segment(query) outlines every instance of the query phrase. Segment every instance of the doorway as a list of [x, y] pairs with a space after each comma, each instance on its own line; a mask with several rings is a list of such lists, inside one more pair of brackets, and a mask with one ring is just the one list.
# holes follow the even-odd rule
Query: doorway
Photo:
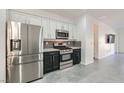
[[93, 43], [94, 41], [93, 46], [93, 50], [94, 54], [93, 52], [93, 58], [94, 60], [98, 59], [98, 24], [94, 24], [93, 27]]

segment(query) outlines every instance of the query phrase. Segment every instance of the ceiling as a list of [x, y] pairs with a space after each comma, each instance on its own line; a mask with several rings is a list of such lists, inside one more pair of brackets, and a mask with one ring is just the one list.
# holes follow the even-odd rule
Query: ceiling
[[124, 28], [124, 9], [46, 9], [48, 10], [44, 10], [46, 11], [54, 13], [59, 15], [73, 19], [81, 16], [85, 14], [88, 14], [96, 18], [109, 25], [116, 29], [123, 28]]
[[84, 14], [85, 10], [79, 9], [45, 9], [45, 11], [51, 12], [65, 17], [72, 18], [70, 19], [76, 18]]

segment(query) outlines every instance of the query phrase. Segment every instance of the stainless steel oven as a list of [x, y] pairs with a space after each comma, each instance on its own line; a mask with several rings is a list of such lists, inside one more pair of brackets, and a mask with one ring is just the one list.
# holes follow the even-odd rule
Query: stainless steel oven
[[54, 48], [56, 48], [60, 50], [60, 69], [63, 69], [69, 67], [73, 65], [72, 57], [73, 49], [69, 47], [67, 47], [66, 43], [61, 43], [57, 42], [55, 43], [54, 44]]
[[72, 61], [73, 63], [72, 58], [72, 54], [73, 52], [71, 50], [67, 53], [61, 53], [61, 50], [60, 53], [60, 69], [62, 69], [72, 66], [73, 65]]
[[60, 61], [61, 63], [64, 62], [72, 60], [72, 53], [68, 53], [64, 54], [61, 54], [60, 57]]
[[69, 35], [69, 32], [65, 30], [59, 29], [57, 29], [56, 32], [56, 39], [68, 39]]

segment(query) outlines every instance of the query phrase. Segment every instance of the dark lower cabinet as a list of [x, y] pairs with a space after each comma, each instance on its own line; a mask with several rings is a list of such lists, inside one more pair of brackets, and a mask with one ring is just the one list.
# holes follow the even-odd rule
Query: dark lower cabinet
[[56, 55], [51, 56], [53, 57], [53, 70], [58, 70], [60, 67], [60, 56], [58, 54]]
[[44, 55], [43, 63], [44, 61], [44, 67], [43, 65], [44, 70], [44, 74], [52, 71], [58, 70], [60, 67], [60, 61], [59, 52], [57, 51], [53, 52], [44, 52], [44, 53], [43, 57]]
[[43, 58], [44, 62], [43, 60], [44, 64], [43, 62], [44, 66], [43, 64], [44, 71], [44, 74], [52, 71], [52, 56], [45, 54], [44, 55], [44, 60]]
[[81, 62], [81, 49], [74, 49], [73, 52], [73, 65], [78, 64]]

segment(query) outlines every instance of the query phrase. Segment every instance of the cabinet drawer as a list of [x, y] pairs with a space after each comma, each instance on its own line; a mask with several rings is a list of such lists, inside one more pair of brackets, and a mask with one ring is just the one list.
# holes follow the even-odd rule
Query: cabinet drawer
[[59, 53], [59, 51], [54, 51], [50, 52], [44, 52], [44, 55], [58, 55]]
[[72, 51], [76, 52], [80, 52], [82, 50], [80, 49], [75, 49]]

